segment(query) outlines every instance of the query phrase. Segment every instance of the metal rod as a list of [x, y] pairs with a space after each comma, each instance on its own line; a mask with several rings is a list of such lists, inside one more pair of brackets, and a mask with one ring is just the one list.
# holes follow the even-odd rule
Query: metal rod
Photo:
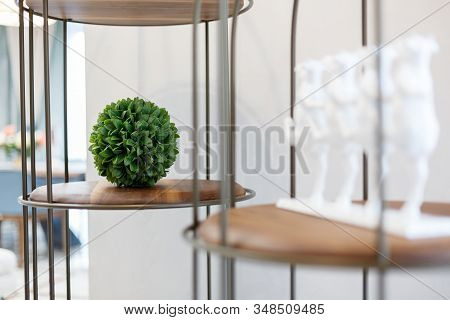
[[235, 259], [233, 258], [228, 257], [227, 260], [228, 266], [227, 289], [227, 299], [230, 300], [235, 300]]
[[[296, 42], [297, 28], [298, 6], [299, 0], [294, 0], [293, 7], [292, 15], [291, 34], [291, 41], [290, 64], [290, 116], [293, 120], [294, 116], [294, 112], [296, 95], [296, 80], [295, 76], [296, 54]], [[295, 147], [291, 145], [290, 150], [290, 194], [291, 198], [295, 198], [296, 194], [296, 170]]]
[[[219, 11], [220, 15], [218, 32], [219, 32], [218, 42], [219, 48], [218, 52], [219, 70], [219, 74], [220, 102], [219, 106], [220, 114], [220, 152], [223, 156], [220, 159], [220, 171], [222, 184], [221, 187], [221, 196], [222, 202], [220, 215], [221, 235], [221, 241], [222, 245], [227, 245], [228, 210], [230, 206], [229, 185], [229, 159], [227, 156], [229, 153], [229, 127], [230, 121], [229, 70], [228, 41], [228, 1], [219, 1]], [[222, 299], [230, 298], [228, 280], [231, 276], [228, 262], [226, 258], [222, 256], [221, 263], [221, 270], [222, 278], [221, 289]]]
[[[67, 87], [68, 89], [67, 80], [67, 35], [68, 31], [67, 26], [67, 22], [66, 19], [63, 23], [63, 65], [64, 99], [63, 110], [64, 136], [64, 182], [67, 183], [69, 182], [69, 167], [68, 144], [68, 123], [67, 104], [68, 98]], [[70, 239], [69, 216], [69, 210], [65, 210], [63, 218], [64, 220], [64, 240], [65, 255], [66, 269], [66, 296], [67, 300], [71, 300], [71, 282], [70, 249]]]
[[368, 275], [369, 269], [367, 268], [363, 268], [362, 276], [363, 280], [362, 287], [362, 294], [363, 300], [368, 300]]
[[[362, 20], [362, 47], [366, 47], [368, 43], [368, 18], [367, 20], [368, 9], [367, 0], [362, 0], [362, 10], [361, 14]], [[367, 155], [364, 151], [363, 156], [363, 164], [362, 162], [363, 168], [362, 173], [363, 179], [363, 200], [367, 201], [368, 199], [368, 160]]]
[[[236, 203], [236, 199], [234, 190], [236, 178], [236, 110], [236, 46], [237, 46], [236, 42], [238, 22], [240, 1], [235, 1], [234, 8], [231, 32], [230, 75], [230, 124], [228, 132], [229, 136], [229, 158], [228, 163], [229, 169], [228, 173], [230, 178], [229, 183], [230, 208], [234, 208]], [[230, 258], [228, 261], [228, 276], [227, 287], [228, 297], [231, 301], [235, 299], [235, 260]]]
[[290, 267], [290, 300], [295, 300], [296, 294], [296, 266], [295, 264], [291, 264]]
[[[49, 20], [48, 11], [48, 0], [43, 0], [43, 16], [44, 20], [43, 29], [44, 57], [44, 76], [45, 110], [45, 121], [46, 143], [46, 169], [47, 191], [47, 200], [49, 203], [53, 202], [52, 181], [52, 162], [51, 143], [52, 139], [51, 120], [50, 95], [50, 82], [49, 59], [49, 37], [48, 18]], [[53, 214], [53, 210], [49, 208], [48, 212], [47, 229], [49, 273], [49, 293], [51, 301], [55, 299], [54, 259]]]
[[[368, 198], [368, 158], [366, 152], [363, 152], [362, 161], [362, 189], [362, 194], [364, 202], [367, 202]], [[362, 10], [361, 14], [362, 20], [362, 45], [363, 47], [367, 46], [368, 25], [367, 20], [367, 0], [362, 0], [361, 4]], [[368, 268], [363, 268], [362, 278], [363, 286], [363, 300], [368, 300]]]
[[[21, 133], [21, 158], [22, 180], [22, 195], [25, 199], [27, 196], [27, 178], [28, 174], [27, 167], [26, 142], [26, 115], [25, 86], [25, 62], [24, 53], [25, 49], [24, 36], [24, 5], [23, 0], [19, 0], [19, 49], [20, 71], [20, 111]], [[29, 249], [28, 226], [28, 207], [23, 206], [23, 214], [24, 250], [24, 282], [25, 299], [30, 300], [29, 271]]]
[[237, 30], [239, 17], [239, 13], [240, 1], [235, 1], [232, 24], [231, 32], [230, 65], [230, 122], [229, 141], [230, 145], [229, 150], [229, 157], [230, 191], [230, 205], [233, 209], [236, 203], [235, 198], [235, 194], [234, 189], [236, 177], [236, 141], [235, 137], [236, 131], [236, 61], [236, 45]]
[[[293, 3], [292, 19], [291, 28], [291, 41], [290, 64], [290, 116], [293, 120], [294, 116], [294, 111], [296, 96], [296, 79], [295, 75], [296, 57], [296, 48], [298, 8], [299, 0], [294, 0]], [[295, 147], [290, 145], [290, 194], [291, 198], [296, 198], [296, 168]], [[295, 269], [295, 265], [290, 265], [290, 299], [295, 300], [296, 293], [295, 286], [296, 278]]]
[[[209, 22], [205, 20], [205, 113], [206, 135], [206, 180], [210, 180], [210, 167], [211, 163], [210, 150], [210, 61], [209, 38]], [[211, 255], [209, 251], [206, 253], [207, 267], [207, 299], [211, 300], [212, 296], [211, 287]], [[211, 212], [211, 207], [207, 205], [206, 210], [206, 216], [209, 217]]]
[[[198, 90], [198, 27], [200, 20], [202, 0], [195, 0], [193, 28], [193, 172], [193, 224], [196, 228], [198, 224], [198, 214], [199, 200], [198, 185], [199, 183], [198, 164]], [[193, 248], [193, 291], [192, 295], [194, 300], [198, 300], [198, 254], [197, 249]]]
[[[30, 115], [30, 146], [31, 152], [30, 156], [31, 176], [31, 191], [36, 190], [36, 155], [35, 132], [35, 117], [34, 94], [34, 13], [32, 9], [29, 9], [29, 93]], [[32, 210], [32, 263], [33, 271], [32, 269], [33, 277], [33, 299], [37, 301], [39, 296], [38, 279], [38, 267], [37, 244], [37, 209], [33, 207]]]
[[[380, 119], [376, 134], [377, 146], [378, 146], [376, 163], [377, 181], [379, 181], [379, 198], [380, 204], [379, 221], [377, 231], [377, 258], [379, 274], [378, 281], [378, 298], [382, 301], [385, 297], [385, 269], [388, 261], [387, 258], [389, 254], [387, 240], [384, 228], [384, 213], [385, 209], [384, 198], [384, 179], [382, 179], [382, 162], [384, 151], [384, 108], [384, 99], [382, 85], [382, 78], [381, 73], [383, 60], [381, 54], [381, 50], [378, 50], [376, 56], [377, 78], [377, 88], [378, 92], [377, 101], [377, 113], [378, 119]], [[378, 49], [381, 46], [383, 37], [382, 12], [382, 0], [379, 0], [374, 2], [375, 8], [375, 42]]]

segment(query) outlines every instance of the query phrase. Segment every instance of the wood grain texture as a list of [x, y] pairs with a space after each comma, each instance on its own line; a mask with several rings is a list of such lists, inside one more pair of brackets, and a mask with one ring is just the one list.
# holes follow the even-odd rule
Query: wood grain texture
[[[154, 187], [132, 188], [125, 188], [117, 187], [106, 181], [77, 182], [56, 184], [53, 185], [53, 199], [55, 203], [66, 203], [86, 205], [135, 205], [158, 204], [175, 204], [192, 202], [193, 197], [192, 186], [192, 180], [162, 179]], [[200, 180], [199, 189], [200, 201], [215, 200], [220, 198], [220, 181], [210, 180]], [[30, 200], [40, 202], [47, 202], [47, 188], [44, 186], [33, 191], [30, 196]], [[235, 189], [235, 196], [241, 196], [245, 195], [245, 189], [237, 183]]]
[[[54, 18], [92, 24], [126, 26], [155, 26], [188, 24], [192, 23], [194, 2], [193, 0], [49, 0], [49, 15]], [[219, 16], [218, 6], [219, 0], [203, 0], [201, 20], [206, 21], [218, 20]], [[42, 0], [27, 0], [26, 2], [31, 9], [38, 13], [42, 13]], [[240, 5], [243, 6], [243, 0], [231, 0], [229, 3], [229, 11], [231, 16], [234, 7], [235, 1], [241, 1]]]
[[[377, 265], [376, 244], [376, 233], [370, 230], [325, 220], [277, 208], [273, 205], [262, 205], [229, 210], [229, 228], [228, 239], [230, 248], [238, 249], [242, 255], [254, 253], [259, 257], [271, 260], [308, 264], [342, 265], [349, 266], [373, 266]], [[450, 237], [421, 240], [408, 240], [400, 237], [388, 236], [391, 266], [450, 265]], [[214, 215], [202, 223], [198, 230], [198, 237], [207, 243], [217, 246], [220, 242], [220, 224], [219, 215]], [[450, 214], [450, 204], [434, 203], [424, 203], [423, 211], [436, 214]], [[396, 207], [401, 203], [395, 202], [392, 207]]]

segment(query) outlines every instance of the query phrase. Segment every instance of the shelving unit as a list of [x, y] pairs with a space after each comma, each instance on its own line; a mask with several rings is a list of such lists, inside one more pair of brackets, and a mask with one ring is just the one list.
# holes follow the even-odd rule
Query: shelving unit
[[[53, 209], [88, 209], [111, 211], [116, 210], [134, 210], [193, 207], [193, 223], [198, 223], [198, 207], [207, 206], [209, 215], [209, 206], [223, 204], [230, 201], [233, 203], [247, 200], [255, 196], [255, 192], [245, 188], [234, 182], [227, 188], [229, 196], [223, 191], [225, 181], [211, 181], [209, 169], [206, 173], [206, 180], [199, 180], [198, 163], [198, 134], [194, 134], [193, 179], [179, 180], [163, 179], [153, 188], [117, 188], [107, 182], [69, 182], [67, 127], [67, 24], [74, 22], [79, 23], [112, 26], [170, 26], [186, 24], [192, 24], [195, 38], [197, 34], [197, 24], [205, 22], [206, 70], [206, 125], [210, 125], [209, 94], [209, 32], [208, 23], [220, 19], [226, 21], [228, 17], [233, 17], [233, 31], [238, 16], [251, 8], [254, 0], [231, 0], [227, 3], [217, 0], [59, 0], [26, 0], [19, 0], [20, 86], [21, 126], [21, 144], [26, 145], [26, 130], [27, 126], [25, 90], [26, 71], [28, 71], [30, 90], [30, 136], [34, 138], [34, 61], [33, 16], [43, 16], [44, 72], [46, 152], [46, 173], [47, 185], [36, 189], [35, 141], [31, 140], [31, 189], [27, 184], [27, 155], [22, 153], [22, 195], [18, 200], [23, 206], [24, 233], [25, 239], [24, 250], [25, 254], [24, 281], [25, 299], [30, 299], [30, 284], [33, 284], [33, 298], [38, 299], [38, 286], [36, 221], [36, 208], [48, 208], [48, 235], [50, 300], [55, 298], [53, 231]], [[48, 19], [63, 20], [64, 32], [64, 124], [65, 184], [52, 184], [51, 116]], [[194, 55], [193, 68], [193, 92], [192, 111], [194, 132], [198, 133], [197, 70], [197, 49], [195, 44], [193, 51]], [[66, 233], [66, 275], [67, 299], [71, 298], [70, 268], [69, 215], [66, 211], [64, 224]], [[28, 207], [32, 207], [32, 215], [33, 277], [30, 281], [28, 235]], [[29, 64], [25, 64], [24, 19], [28, 11], [30, 39], [28, 46], [29, 52]], [[210, 137], [207, 129], [206, 139], [207, 151], [206, 157], [208, 169], [210, 162]], [[197, 256], [194, 248], [194, 271], [193, 278], [196, 279], [197, 265]], [[194, 280], [193, 297], [197, 298], [197, 284]], [[234, 31], [231, 42], [234, 48], [236, 34]], [[210, 293], [210, 276], [207, 277], [208, 289]], [[229, 150], [235, 150], [233, 145]], [[234, 93], [234, 81], [232, 87]]]
[[[193, 158], [194, 178], [190, 180], [162, 180], [156, 188], [120, 189], [103, 182], [70, 183], [67, 162], [67, 139], [66, 144], [66, 182], [28, 191], [26, 179], [27, 165], [25, 154], [22, 160], [22, 171], [25, 178], [21, 202], [24, 207], [24, 231], [27, 240], [28, 207], [44, 207], [49, 209], [49, 243], [50, 297], [54, 296], [52, 229], [53, 208], [98, 209], [103, 210], [145, 209], [193, 207], [193, 224], [185, 230], [184, 237], [193, 244], [193, 298], [198, 298], [198, 265], [197, 248], [208, 252], [208, 298], [211, 298], [209, 253], [214, 252], [224, 257], [222, 278], [226, 284], [222, 290], [223, 298], [234, 298], [234, 258], [247, 258], [290, 263], [290, 297], [295, 300], [295, 265], [302, 264], [363, 267], [363, 296], [367, 298], [367, 267], [379, 268], [382, 281], [385, 268], [401, 266], [430, 266], [450, 264], [450, 238], [440, 238], [424, 240], [407, 240], [395, 237], [386, 236], [382, 227], [375, 231], [367, 230], [280, 209], [272, 205], [264, 205], [235, 208], [235, 202], [248, 200], [256, 194], [235, 182], [235, 138], [232, 130], [235, 124], [236, 98], [236, 40], [238, 15], [251, 9], [253, 1], [185, 0], [89, 0], [28, 0], [30, 21], [35, 14], [44, 16], [44, 44], [46, 123], [47, 141], [51, 141], [48, 36], [48, 18], [63, 20], [66, 34], [68, 22], [118, 26], [160, 26], [193, 24], [193, 77], [192, 81], [193, 101], [194, 153]], [[206, 180], [199, 180], [198, 163], [198, 64], [198, 24], [205, 21], [206, 69], [206, 122], [209, 126], [209, 35], [208, 22], [220, 20], [219, 30], [220, 76], [220, 105], [221, 123], [228, 130], [220, 142], [221, 155], [220, 159], [221, 181], [210, 181], [208, 170]], [[297, 23], [299, 0], [293, 0], [291, 31], [290, 74], [290, 115], [293, 119], [296, 101], [295, 82]], [[18, 2], [21, 9], [20, 45], [21, 51], [21, 97], [22, 145], [26, 143], [24, 35], [23, 17], [24, 9], [22, 0]], [[290, 148], [290, 198], [296, 198], [295, 146]], [[221, 213], [210, 216], [201, 223], [198, 217], [198, 207], [221, 204]], [[427, 212], [443, 215], [450, 215], [450, 204], [440, 203], [424, 203], [424, 208]], [[367, 46], [367, 0], [362, 0], [362, 44]], [[25, 254], [25, 297], [30, 298], [28, 259]], [[367, 162], [364, 156], [363, 165], [364, 200], [367, 200]], [[70, 299], [70, 252], [67, 250], [67, 295]], [[229, 51], [228, 17], [232, 17], [231, 46]], [[47, 166], [51, 169], [51, 145], [47, 143]], [[209, 161], [209, 136], [207, 132], [207, 160]], [[31, 58], [29, 71], [31, 79], [34, 71]], [[36, 299], [37, 277], [33, 280], [34, 293]], [[51, 170], [47, 170], [47, 182], [52, 180]], [[388, 206], [399, 207], [401, 202], [391, 202]], [[28, 252], [28, 241], [25, 241], [25, 252]], [[67, 82], [65, 82], [65, 97], [67, 97]], [[30, 54], [34, 47], [30, 41]], [[33, 276], [37, 276], [37, 270], [33, 270]], [[32, 142], [32, 157], [35, 150]], [[29, 109], [34, 112], [32, 102]], [[67, 63], [64, 71], [67, 76]], [[33, 247], [36, 240], [33, 235]]]

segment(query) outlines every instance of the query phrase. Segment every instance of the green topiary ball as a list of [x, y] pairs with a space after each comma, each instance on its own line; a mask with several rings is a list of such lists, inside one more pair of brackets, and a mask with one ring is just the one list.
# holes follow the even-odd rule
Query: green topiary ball
[[101, 112], [90, 136], [90, 150], [94, 157], [94, 162], [99, 174], [106, 177], [108, 181], [122, 187], [133, 187], [154, 186], [157, 181], [166, 176], [168, 170], [174, 163], [178, 154], [177, 141], [179, 137], [175, 124], [170, 122], [170, 117], [167, 111], [151, 102], [138, 98], [132, 99], [128, 98], [110, 104]]

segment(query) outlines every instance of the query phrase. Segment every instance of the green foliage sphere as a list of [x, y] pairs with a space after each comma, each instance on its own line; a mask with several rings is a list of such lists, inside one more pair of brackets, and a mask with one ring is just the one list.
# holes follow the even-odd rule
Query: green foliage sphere
[[179, 137], [175, 124], [170, 122], [170, 117], [167, 111], [151, 102], [138, 98], [132, 99], [128, 98], [107, 105], [99, 115], [90, 137], [90, 145], [89, 149], [93, 154], [94, 162], [99, 174], [106, 177], [108, 181], [122, 187], [132, 187], [154, 186], [157, 181], [166, 176], [168, 170], [174, 163], [178, 154], [177, 141]]

